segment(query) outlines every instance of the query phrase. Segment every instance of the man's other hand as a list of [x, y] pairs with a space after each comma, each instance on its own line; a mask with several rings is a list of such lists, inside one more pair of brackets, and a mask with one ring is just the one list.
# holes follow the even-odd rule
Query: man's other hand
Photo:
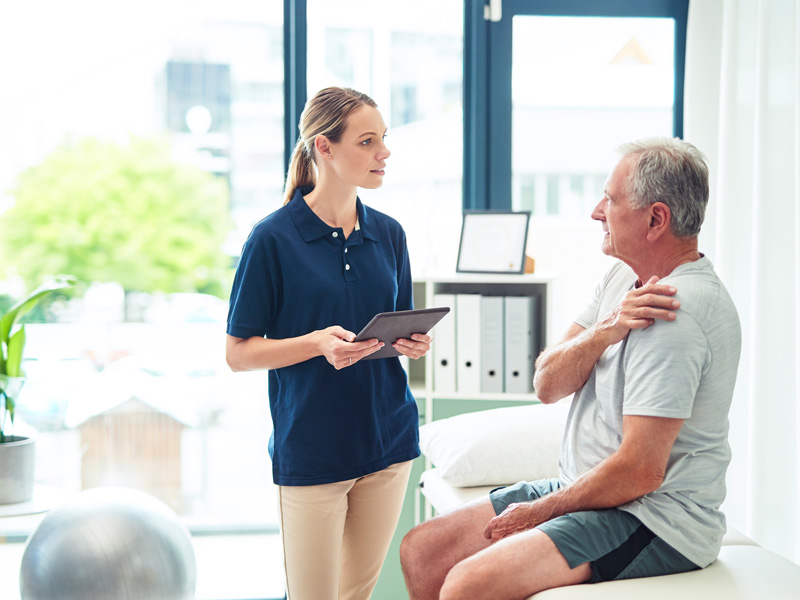
[[534, 502], [511, 503], [501, 514], [491, 519], [484, 531], [484, 537], [494, 543], [504, 538], [517, 533], [531, 529], [545, 520], [538, 515]]

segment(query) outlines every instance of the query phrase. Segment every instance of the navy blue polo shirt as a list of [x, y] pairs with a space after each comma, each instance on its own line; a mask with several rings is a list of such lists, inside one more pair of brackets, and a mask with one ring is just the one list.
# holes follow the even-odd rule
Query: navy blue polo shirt
[[[413, 292], [405, 234], [398, 221], [356, 201], [360, 228], [345, 239], [342, 229], [328, 226], [309, 208], [303, 197], [311, 188], [298, 190], [290, 202], [256, 224], [244, 246], [231, 293], [227, 333], [238, 338], [261, 337], [286, 339], [335, 325], [356, 333], [378, 312], [413, 309]], [[291, 366], [269, 370], [268, 379], [273, 431], [269, 447], [276, 485], [314, 485], [354, 479], [419, 456], [417, 407], [398, 358], [365, 360], [338, 371], [321, 356]]]

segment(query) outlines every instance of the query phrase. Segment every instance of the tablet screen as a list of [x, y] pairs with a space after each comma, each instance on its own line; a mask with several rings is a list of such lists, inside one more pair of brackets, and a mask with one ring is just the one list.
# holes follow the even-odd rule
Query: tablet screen
[[413, 333], [420, 333], [427, 334], [450, 310], [449, 306], [424, 309], [379, 313], [359, 332], [354, 341], [362, 341], [376, 338], [385, 344], [380, 350], [361, 359], [365, 360], [398, 356], [400, 354], [391, 346], [397, 339], [410, 339]]

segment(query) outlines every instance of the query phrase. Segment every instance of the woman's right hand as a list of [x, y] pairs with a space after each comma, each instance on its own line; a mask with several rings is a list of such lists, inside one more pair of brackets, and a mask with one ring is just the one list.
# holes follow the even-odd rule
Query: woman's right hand
[[316, 344], [321, 355], [337, 370], [351, 366], [363, 358], [381, 349], [385, 345], [377, 339], [366, 340], [359, 342], [351, 342], [357, 335], [339, 326], [332, 326], [325, 329], [313, 332]]

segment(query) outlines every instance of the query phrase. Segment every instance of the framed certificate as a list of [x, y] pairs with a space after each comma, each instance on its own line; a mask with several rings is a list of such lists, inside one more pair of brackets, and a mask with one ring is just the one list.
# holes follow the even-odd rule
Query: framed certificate
[[456, 272], [468, 273], [523, 273], [525, 268], [525, 257], [530, 211], [515, 212], [507, 211], [464, 211]]

